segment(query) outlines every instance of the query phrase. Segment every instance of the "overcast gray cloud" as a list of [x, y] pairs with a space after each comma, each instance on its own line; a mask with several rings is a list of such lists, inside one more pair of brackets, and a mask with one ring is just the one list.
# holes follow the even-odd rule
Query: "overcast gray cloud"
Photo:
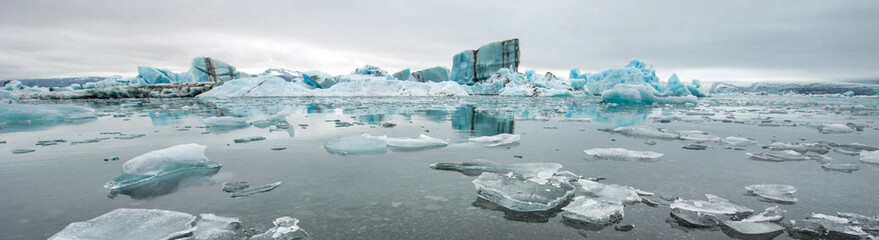
[[513, 38], [520, 38], [522, 68], [554, 72], [565, 77], [569, 68], [578, 67], [585, 71], [597, 71], [623, 65], [633, 58], [639, 58], [655, 66], [661, 78], [676, 72], [682, 79], [727, 80], [822, 80], [879, 79], [879, 13], [879, 1], [555, 1], [192, 1], [2, 1], [0, 16], [0, 79], [123, 74], [134, 76], [138, 65], [160, 66], [177, 71], [187, 70], [191, 57], [203, 55], [221, 59], [247, 72], [257, 73], [271, 67], [305, 70], [317, 69], [334, 74], [343, 74], [365, 64], [373, 64], [393, 72], [405, 68], [419, 69], [440, 65], [450, 67], [452, 56], [465, 49], [473, 49], [489, 42]]

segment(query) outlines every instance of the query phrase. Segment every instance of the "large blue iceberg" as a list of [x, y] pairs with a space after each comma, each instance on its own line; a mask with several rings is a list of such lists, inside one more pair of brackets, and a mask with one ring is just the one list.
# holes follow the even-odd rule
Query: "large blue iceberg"
[[459, 83], [468, 85], [487, 80], [501, 68], [509, 68], [515, 73], [518, 69], [520, 55], [518, 38], [503, 41], [490, 43], [481, 47], [476, 50], [466, 50], [458, 54], [453, 57], [453, 64], [451, 72], [451, 80]]

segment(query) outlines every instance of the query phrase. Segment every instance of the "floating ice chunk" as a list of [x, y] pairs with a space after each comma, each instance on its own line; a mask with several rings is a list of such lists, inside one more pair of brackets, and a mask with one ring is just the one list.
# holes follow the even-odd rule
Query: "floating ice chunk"
[[743, 214], [753, 212], [753, 210], [733, 203], [725, 199], [709, 194], [705, 194], [709, 201], [697, 200], [690, 200], [678, 199], [670, 205], [670, 208], [675, 209], [679, 209], [708, 214], [719, 214], [732, 215]]
[[720, 220], [717, 216], [713, 214], [695, 211], [688, 210], [679, 208], [672, 208], [670, 212], [670, 217], [681, 226], [692, 228], [709, 228], [716, 227]]
[[396, 149], [411, 150], [431, 148], [444, 147], [448, 145], [448, 141], [437, 138], [430, 137], [424, 134], [420, 134], [419, 138], [414, 139], [410, 138], [390, 138], [383, 136], [378, 138], [385, 140], [388, 146]]
[[848, 155], [853, 155], [851, 156], [859, 155], [861, 151], [874, 151], [879, 150], [879, 148], [873, 147], [858, 143], [845, 144], [835, 143], [830, 142], [829, 145], [831, 148], [832, 146], [834, 151]]
[[238, 128], [250, 126], [246, 119], [242, 118], [226, 116], [221, 117], [209, 117], [202, 120], [207, 125], [211, 127], [220, 128]]
[[127, 161], [123, 165], [123, 173], [105, 184], [105, 188], [109, 189], [112, 197], [117, 193], [128, 194], [133, 191], [148, 195], [152, 191], [169, 190], [173, 191], [180, 181], [189, 177], [202, 176], [209, 176], [218, 172], [222, 165], [208, 160], [204, 153], [206, 146], [193, 143], [179, 145], [146, 153]]
[[35, 150], [33, 149], [15, 149], [11, 151], [13, 152], [11, 153], [16, 154], [22, 154], [26, 153], [35, 152]]
[[329, 139], [324, 145], [324, 147], [329, 153], [343, 155], [362, 155], [386, 153], [388, 144], [386, 141], [371, 136], [367, 134], [353, 136]]
[[751, 159], [765, 161], [781, 162], [784, 161], [795, 161], [814, 160], [813, 156], [804, 155], [796, 151], [790, 150], [782, 150], [780, 151], [769, 151], [756, 154], [752, 153], [746, 153]]
[[278, 187], [282, 182], [276, 182], [274, 183], [273, 183], [254, 188], [244, 190], [240, 190], [232, 193], [231, 197], [234, 198], [238, 197], [249, 196], [258, 193], [267, 192], [272, 190]]
[[862, 239], [868, 235], [859, 225], [852, 222], [846, 218], [839, 217], [822, 214], [813, 214], [803, 220], [791, 220], [791, 226], [788, 231], [792, 237], [802, 239]]
[[298, 226], [299, 220], [288, 216], [277, 218], [277, 219], [273, 221], [274, 227], [263, 233], [258, 235], [253, 236], [253, 237], [249, 239], [258, 240], [267, 240], [271, 239], [286, 240], [309, 240], [311, 239], [305, 231]]
[[743, 146], [756, 145], [758, 142], [756, 140], [749, 138], [741, 137], [729, 136], [731, 137], [724, 138], [723, 141], [725, 143], [734, 146]]
[[76, 106], [54, 105], [11, 104], [0, 104], [0, 123], [7, 123], [16, 124], [53, 123], [97, 118], [94, 109]]
[[581, 196], [577, 196], [572, 202], [562, 209], [564, 212], [560, 215], [567, 221], [579, 222], [581, 223], [593, 226], [606, 226], [620, 221], [624, 215], [624, 204], [618, 201], [606, 200], [598, 200]]
[[729, 236], [742, 239], [771, 239], [783, 233], [785, 228], [775, 223], [767, 222], [756, 222], [734, 221], [723, 221], [723, 231]]
[[482, 143], [489, 147], [493, 147], [502, 146], [518, 142], [521, 137], [517, 134], [511, 134], [503, 133], [498, 135], [490, 136], [486, 136], [470, 138], [469, 141], [472, 142]]
[[598, 129], [602, 131], [617, 133], [628, 136], [635, 137], [647, 138], [664, 139], [681, 139], [679, 134], [661, 129], [654, 128], [648, 127], [616, 127], [618, 128], [606, 129]]
[[818, 129], [821, 133], [826, 134], [838, 134], [855, 132], [855, 129], [853, 129], [847, 125], [845, 124], [834, 123], [832, 124], [823, 124], [818, 127]]
[[694, 150], [705, 150], [709, 147], [708, 146], [699, 144], [688, 144], [682, 146], [683, 149]]
[[228, 217], [223, 217], [210, 213], [199, 214], [199, 219], [196, 223], [197, 231], [206, 229], [233, 230], [239, 228], [241, 224], [240, 220], [238, 218]]
[[222, 191], [231, 193], [233, 192], [237, 192], [247, 188], [250, 186], [248, 182], [233, 182], [235, 183], [224, 182], [222, 185]]
[[821, 165], [821, 168], [826, 171], [835, 171], [839, 172], [850, 173], [859, 170], [859, 166], [855, 164], [850, 164], [830, 163], [826, 163]]
[[48, 238], [53, 240], [72, 239], [89, 239], [93, 240], [108, 239], [176, 239], [191, 234], [194, 229], [193, 222], [197, 217], [186, 213], [165, 210], [151, 209], [132, 209], [120, 208], [84, 222], [75, 222], [70, 224], [62, 230]]
[[491, 172], [501, 174], [511, 174], [523, 178], [531, 178], [546, 175], [553, 176], [563, 165], [556, 163], [526, 163], [504, 164], [495, 163], [487, 160], [479, 159], [475, 159], [470, 161], [459, 164], [453, 163], [439, 163], [431, 164], [430, 167], [436, 170], [457, 171], [469, 176], [477, 176], [485, 172]]
[[773, 206], [775, 207], [770, 207], [766, 209], [762, 212], [758, 214], [750, 216], [742, 220], [742, 222], [780, 222], [784, 217], [783, 213], [785, 211], [778, 208], [778, 206]]
[[630, 187], [611, 184], [603, 184], [593, 181], [585, 179], [581, 179], [576, 182], [586, 194], [586, 195], [597, 199], [611, 201], [617, 201], [626, 204], [632, 204], [641, 202], [641, 199], [636, 189]]
[[867, 163], [875, 164], [879, 164], [879, 150], [873, 151], [867, 151], [865, 150], [860, 152], [860, 161]]
[[473, 181], [476, 188], [478, 197], [489, 201], [514, 211], [524, 212], [545, 211], [555, 208], [570, 199], [575, 194], [575, 188], [569, 183], [551, 179], [544, 184], [533, 181], [521, 179], [513, 176], [502, 175], [497, 173], [485, 172]]
[[673, 97], [675, 96], [664, 96], [651, 86], [644, 84], [619, 84], [601, 94], [603, 101], [607, 103], [628, 104], [683, 104], [690, 103], [694, 104], [698, 102], [697, 97], [691, 95], [687, 96]]
[[233, 142], [236, 143], [246, 143], [256, 141], [261, 141], [266, 139], [265, 137], [259, 136], [253, 136], [253, 137], [234, 139]]
[[707, 134], [702, 131], [696, 130], [689, 130], [685, 131], [677, 131], [677, 132], [680, 136], [680, 138], [685, 140], [700, 141], [711, 141], [713, 142], [722, 140], [721, 139], [721, 138], [716, 136]]
[[850, 224], [856, 225], [862, 229], [862, 230], [871, 232], [875, 235], [879, 234], [879, 216], [874, 216], [870, 217], [858, 214], [852, 213], [842, 212], [838, 212], [837, 216], [848, 219]]
[[639, 161], [652, 162], [658, 161], [664, 154], [650, 151], [640, 151], [630, 150], [622, 148], [592, 148], [594, 149], [584, 150], [586, 154], [595, 159], [617, 160], [624, 161], [630, 161], [635, 160]]
[[797, 198], [793, 197], [793, 193], [797, 191], [794, 187], [789, 185], [773, 184], [758, 184], [744, 187], [750, 192], [748, 193], [761, 197], [763, 200], [771, 202], [788, 203], [793, 203], [797, 201]]
[[792, 144], [794, 143], [778, 142], [772, 142], [768, 147], [768, 149], [777, 151], [786, 150], [792, 150], [801, 153], [813, 152], [821, 154], [825, 154], [829, 152], [830, 148], [828, 144], [820, 143], [798, 143]]

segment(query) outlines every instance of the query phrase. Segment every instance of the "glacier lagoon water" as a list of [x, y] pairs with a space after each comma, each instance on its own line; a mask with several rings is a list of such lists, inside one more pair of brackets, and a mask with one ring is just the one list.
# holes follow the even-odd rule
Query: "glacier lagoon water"
[[[296, 218], [313, 239], [580, 239], [587, 238], [636, 239], [707, 239], [728, 238], [724, 231], [683, 228], [668, 222], [670, 208], [639, 203], [625, 206], [625, 215], [616, 226], [635, 225], [631, 231], [617, 231], [612, 227], [582, 229], [565, 223], [558, 212], [526, 214], [514, 212], [478, 198], [470, 176], [450, 171], [437, 171], [428, 167], [434, 163], [460, 163], [479, 158], [502, 164], [551, 162], [563, 164], [562, 169], [586, 177], [604, 177], [601, 183], [621, 185], [684, 199], [704, 199], [704, 194], [712, 194], [757, 211], [775, 206], [786, 211], [784, 220], [802, 219], [814, 213], [852, 212], [870, 216], [876, 215], [878, 165], [860, 162], [858, 156], [835, 150], [800, 161], [757, 161], [745, 153], [762, 153], [771, 142], [879, 145], [879, 99], [874, 97], [836, 98], [798, 96], [721, 96], [701, 99], [698, 105], [624, 106], [601, 104], [594, 98], [506, 98], [502, 97], [418, 98], [255, 98], [215, 100], [159, 99], [28, 102], [23, 104], [71, 104], [95, 108], [98, 118], [67, 123], [0, 125], [0, 148], [0, 239], [36, 239], [49, 237], [72, 222], [88, 220], [118, 208], [164, 209], [194, 214], [207, 213], [240, 218], [243, 231], [252, 228], [259, 233], [273, 227], [272, 220], [286, 215]], [[205, 156], [223, 166], [216, 175], [151, 196], [132, 198], [122, 195], [110, 199], [102, 185], [120, 173], [124, 162], [146, 152], [186, 143], [206, 144]], [[331, 154], [323, 147], [327, 140], [364, 134], [378, 136], [418, 138], [420, 134], [449, 141], [449, 146], [412, 151], [389, 151], [358, 155]], [[759, 144], [732, 145], [707, 137], [675, 139], [632, 136], [607, 130], [613, 127], [650, 127], [693, 136], [691, 129], [722, 138], [731, 136], [755, 139]], [[745, 187], [756, 184], [782, 184], [797, 187], [794, 204], [770, 203], [748, 195]], [[595, 148], [621, 148], [665, 154], [656, 161], [595, 160], [582, 151]], [[254, 187], [277, 182], [283, 183], [272, 191], [236, 198], [221, 190], [223, 182], [247, 181]], [[469, 143], [468, 138], [501, 133], [520, 134], [518, 144], [490, 147]], [[228, 127], [209, 127], [201, 120], [215, 115], [245, 118], [251, 125]], [[849, 124], [861, 130], [828, 135], [818, 131], [821, 124]], [[825, 170], [820, 162], [857, 164], [859, 169], [850, 173]], [[706, 150], [689, 150], [681, 147], [690, 144], [706, 145]], [[263, 136], [265, 140], [235, 143], [235, 139], [246, 139]], [[67, 141], [43, 146], [34, 144], [58, 139]], [[35, 149], [32, 153], [13, 154], [15, 149]], [[129, 140], [115, 136], [145, 134]], [[790, 239], [786, 233], [776, 239]]]

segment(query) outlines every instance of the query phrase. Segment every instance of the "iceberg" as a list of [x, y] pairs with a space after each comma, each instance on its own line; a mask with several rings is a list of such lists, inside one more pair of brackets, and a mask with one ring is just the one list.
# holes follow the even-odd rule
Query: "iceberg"
[[622, 203], [617, 201], [599, 200], [578, 196], [572, 202], [562, 209], [564, 211], [561, 215], [565, 221], [576, 222], [587, 226], [587, 228], [594, 229], [598, 229], [620, 221], [624, 215], [624, 207]]
[[459, 85], [453, 82], [434, 82], [424, 83], [403, 81], [368, 75], [353, 74], [341, 79], [340, 83], [335, 83], [330, 86], [326, 81], [321, 84], [321, 88], [310, 89], [308, 85], [302, 83], [285, 81], [279, 77], [265, 76], [238, 79], [230, 81], [207, 92], [198, 95], [199, 98], [261, 97], [284, 96], [468, 96], [467, 91]]
[[204, 153], [206, 146], [193, 143], [179, 145], [146, 153], [127, 161], [123, 165], [123, 173], [119, 176], [106, 183], [104, 187], [110, 190], [110, 198], [120, 193], [128, 195], [136, 199], [153, 197], [168, 194], [176, 190], [182, 181], [197, 177], [204, 177], [216, 174], [223, 165], [208, 160]]
[[475, 159], [470, 161], [459, 164], [455, 163], [435, 163], [430, 165], [430, 168], [437, 170], [457, 171], [469, 176], [478, 176], [484, 172], [490, 172], [500, 174], [512, 174], [515, 176], [526, 178], [531, 178], [538, 177], [547, 178], [547, 176], [553, 176], [563, 165], [556, 163], [525, 163], [503, 164], [493, 162], [481, 159]]
[[761, 197], [763, 200], [771, 202], [785, 203], [789, 204], [797, 201], [797, 198], [792, 195], [798, 190], [792, 186], [788, 185], [774, 184], [757, 184], [744, 187], [748, 190], [749, 194], [755, 195]]
[[584, 150], [586, 154], [595, 159], [615, 160], [626, 161], [631, 161], [635, 160], [639, 161], [652, 162], [658, 161], [663, 154], [650, 151], [638, 151], [630, 150], [622, 148], [592, 148], [594, 149]]
[[609, 90], [602, 92], [601, 96], [604, 102], [608, 103], [627, 104], [684, 104], [689, 103], [696, 104], [699, 100], [694, 96], [664, 96], [654, 89], [647, 85], [641, 84], [620, 84]]
[[469, 141], [472, 142], [484, 144], [489, 147], [495, 147], [509, 145], [514, 143], [518, 143], [520, 139], [520, 135], [516, 134], [501, 133], [497, 135], [491, 136], [486, 136], [469, 138]]
[[283, 240], [309, 240], [311, 239], [308, 235], [303, 229], [298, 226], [299, 220], [288, 216], [284, 216], [276, 219], [273, 221], [274, 227], [261, 234], [256, 235], [249, 239], [256, 240], [270, 240], [274, 239]]
[[410, 69], [408, 68], [405, 69], [400, 71], [393, 74], [392, 73], [393, 78], [400, 80], [409, 81], [417, 81], [413, 75], [411, 73]]
[[489, 172], [485, 172], [473, 181], [476, 188], [478, 197], [489, 201], [514, 211], [524, 212], [547, 211], [557, 207], [574, 196], [575, 188], [569, 183], [556, 180], [551, 178], [546, 182], [541, 184], [535, 181]]
[[48, 238], [52, 240], [73, 239], [89, 239], [93, 240], [108, 239], [175, 239], [192, 234], [193, 229], [193, 221], [197, 218], [190, 214], [166, 210], [152, 209], [134, 209], [120, 208], [84, 222], [75, 222], [70, 224], [59, 232]]
[[329, 153], [341, 155], [360, 155], [379, 154], [386, 153], [388, 144], [386, 141], [373, 137], [367, 134], [353, 136], [329, 139], [324, 145], [324, 147]]
[[486, 80], [494, 73], [503, 68], [510, 68], [513, 72], [517, 71], [519, 63], [519, 42], [517, 38], [508, 40], [490, 43], [482, 46], [476, 50], [466, 50], [454, 56], [450, 80], [464, 85], [468, 85]]
[[[409, 80], [414, 80], [418, 82], [444, 82], [450, 80], [450, 71], [447, 67], [437, 66], [435, 67], [426, 69], [418, 71], [411, 73], [411, 75], [414, 79]], [[400, 80], [406, 80], [405, 78]]]

